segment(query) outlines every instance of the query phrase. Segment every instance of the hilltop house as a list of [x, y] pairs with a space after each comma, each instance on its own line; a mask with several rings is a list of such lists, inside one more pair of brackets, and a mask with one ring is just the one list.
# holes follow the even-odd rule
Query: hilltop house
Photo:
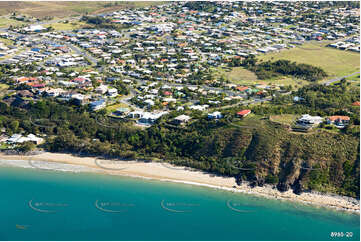
[[304, 114], [306, 115], [302, 115], [296, 122], [298, 125], [305, 126], [315, 126], [323, 122], [323, 118], [319, 116], [312, 116], [308, 114]]
[[166, 114], [168, 112], [164, 112], [154, 113], [144, 112], [142, 117], [138, 120], [138, 124], [149, 125], [154, 124], [156, 120], [157, 120], [162, 116]]
[[220, 119], [224, 116], [220, 113], [222, 112], [216, 111], [212, 113], [209, 113], [208, 115], [208, 119]]
[[351, 117], [345, 116], [331, 116], [326, 119], [327, 124], [331, 124], [334, 125], [339, 128], [343, 128], [349, 124], [350, 118]]
[[245, 109], [247, 110], [242, 110], [238, 112], [237, 111], [237, 116], [241, 118], [242, 118], [250, 114], [251, 112], [251, 110]]
[[122, 107], [118, 108], [115, 112], [114, 110], [113, 115], [121, 116], [122, 115], [127, 115], [129, 112], [129, 108], [125, 108]]
[[173, 121], [173, 123], [179, 125], [183, 124], [188, 123], [191, 118], [190, 116], [186, 115], [180, 115], [176, 117], [175, 117]]
[[29, 134], [28, 136], [24, 136], [20, 134], [15, 134], [8, 138], [6, 142], [10, 144], [17, 144], [27, 142], [32, 142], [36, 144], [39, 144], [43, 142], [43, 138], [40, 138], [36, 136], [33, 134]]
[[90, 108], [92, 111], [96, 111], [101, 109], [105, 107], [106, 105], [106, 101], [102, 99], [103, 100], [98, 100], [90, 103]]

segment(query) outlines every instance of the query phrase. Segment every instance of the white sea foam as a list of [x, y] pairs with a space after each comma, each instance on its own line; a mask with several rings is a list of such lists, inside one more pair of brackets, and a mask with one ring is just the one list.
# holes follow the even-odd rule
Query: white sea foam
[[0, 166], [8, 166], [25, 168], [29, 168], [45, 170], [51, 170], [69, 172], [93, 172], [99, 169], [97, 169], [79, 165], [68, 164], [56, 162], [37, 161], [35, 160], [6, 160], [0, 159]]

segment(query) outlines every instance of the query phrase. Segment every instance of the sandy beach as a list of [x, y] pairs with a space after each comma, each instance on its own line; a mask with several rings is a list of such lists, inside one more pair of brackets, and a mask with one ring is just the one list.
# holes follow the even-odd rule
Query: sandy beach
[[240, 186], [237, 185], [234, 178], [217, 176], [203, 172], [194, 170], [184, 167], [178, 167], [163, 163], [131, 161], [107, 160], [99, 159], [92, 157], [79, 157], [68, 154], [54, 153], [45, 152], [40, 154], [32, 156], [25, 156], [0, 154], [0, 165], [13, 166], [29, 168], [59, 170], [73, 172], [91, 172], [115, 175], [152, 179], [195, 185], [211, 187], [211, 188], [228, 190], [234, 192], [240, 192], [275, 199], [286, 200], [311, 204], [315, 206], [329, 207], [334, 209], [345, 210], [356, 213], [360, 211], [359, 201], [355, 199], [333, 195], [329, 195], [314, 193], [304, 193], [297, 195], [291, 191], [283, 192], [282, 193], [268, 185], [261, 187], [257, 187], [251, 188], [248, 184], [244, 183]]

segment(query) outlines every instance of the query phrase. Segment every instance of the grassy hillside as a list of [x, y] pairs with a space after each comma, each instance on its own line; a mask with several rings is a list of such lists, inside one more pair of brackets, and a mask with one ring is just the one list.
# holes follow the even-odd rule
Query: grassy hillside
[[275, 84], [289, 86], [287, 85], [292, 85], [303, 86], [308, 84], [308, 82], [304, 80], [298, 79], [288, 76], [283, 76], [275, 78], [264, 80], [259, 80], [254, 72], [248, 70], [243, 67], [219, 67], [214, 69], [214, 75], [217, 79], [222, 77], [232, 83], [240, 85], [244, 85], [265, 84]]
[[53, 1], [49, 2], [45, 1], [30, 2], [12, 1], [0, 1], [0, 15], [5, 15], [10, 13], [15, 12], [28, 15], [39, 18], [47, 16], [58, 17], [67, 17], [87, 13], [100, 13], [110, 11], [114, 11], [122, 8], [137, 7], [148, 6], [158, 4], [161, 2], [124, 2], [90, 1], [76, 2], [64, 1], [66, 2], [58, 1]]
[[308, 64], [319, 67], [326, 71], [330, 78], [335, 77], [339, 77], [359, 71], [360, 71], [360, 54], [355, 52], [339, 50], [338, 49], [326, 47], [326, 43], [318, 42], [311, 42], [295, 48], [289, 50], [285, 50], [277, 53], [272, 53], [264, 55], [260, 55], [257, 59], [264, 60], [274, 60], [284, 59], [297, 62], [298, 63], [303, 63]]
[[355, 197], [359, 196], [359, 149], [359, 138], [343, 134], [323, 131], [306, 134], [289, 132], [287, 127], [267, 120], [263, 120], [256, 117], [247, 118], [239, 123], [238, 127], [234, 125], [227, 125], [212, 129], [210, 133], [198, 134], [197, 140], [191, 140], [194, 134], [190, 133], [174, 137], [184, 142], [184, 155], [198, 161], [191, 165], [206, 170], [228, 174], [236, 174], [239, 182], [245, 180], [250, 181], [257, 185], [268, 183], [275, 184], [281, 190], [292, 189], [296, 192], [311, 190], [336, 193]]
[[242, 67], [218, 67], [217, 69], [216, 67], [216, 72], [219, 76], [223, 76], [222, 75], [227, 79], [234, 83], [240, 83], [245, 82], [243, 81], [250, 82], [257, 81], [258, 79], [256, 75], [252, 72]]

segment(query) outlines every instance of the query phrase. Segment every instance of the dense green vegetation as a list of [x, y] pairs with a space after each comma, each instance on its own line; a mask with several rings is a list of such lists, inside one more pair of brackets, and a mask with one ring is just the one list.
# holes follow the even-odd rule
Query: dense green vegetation
[[328, 77], [325, 71], [318, 67], [315, 67], [311, 65], [305, 64], [297, 64], [296, 62], [292, 62], [288, 60], [278, 60], [273, 62], [269, 61], [262, 62], [258, 63], [253, 55], [251, 55], [242, 61], [242, 62], [234, 60], [231, 62], [232, 66], [236, 66], [241, 65], [255, 73], [259, 79], [269, 79], [283, 75], [290, 75], [300, 79], [308, 80], [313, 82]]
[[83, 21], [87, 23], [92, 27], [96, 26], [97, 28], [112, 29], [120, 31], [121, 30], [124, 28], [129, 27], [129, 26], [117, 23], [114, 23], [109, 19], [98, 16], [88, 16], [86, 15], [81, 18], [81, 21]]
[[[184, 165], [227, 176], [235, 176], [239, 183], [246, 180], [257, 186], [267, 183], [276, 185], [280, 190], [292, 189], [296, 192], [311, 190], [336, 193], [355, 197], [359, 197], [359, 109], [351, 106], [352, 102], [359, 99], [359, 93], [344, 82], [339, 85], [333, 86], [309, 85], [292, 94], [305, 98], [302, 102], [293, 104], [291, 96], [283, 96], [275, 97], [271, 104], [264, 104], [251, 107], [254, 115], [241, 120], [235, 117], [235, 112], [243, 107], [236, 107], [223, 111], [226, 117], [218, 122], [208, 120], [201, 112], [193, 116], [198, 120], [183, 128], [175, 127], [165, 121], [180, 113], [174, 112], [159, 120], [157, 124], [145, 130], [136, 128], [127, 121], [119, 122], [111, 121], [104, 118], [104, 113], [89, 113], [88, 108], [61, 104], [50, 99], [29, 103], [25, 110], [0, 102], [0, 125], [6, 128], [8, 133], [24, 132], [29, 133], [47, 133], [47, 141], [43, 148], [53, 152], [70, 152], [85, 155], [105, 156], [109, 158], [121, 157], [127, 159], [139, 158], [143, 159], [160, 158], [175, 164]], [[321, 129], [317, 132], [306, 134], [290, 133], [287, 126], [267, 120], [268, 115], [284, 113], [303, 114], [305, 113], [326, 115], [343, 114], [352, 116], [351, 126], [340, 132], [330, 132]], [[24, 146], [25, 151], [33, 147]]]

